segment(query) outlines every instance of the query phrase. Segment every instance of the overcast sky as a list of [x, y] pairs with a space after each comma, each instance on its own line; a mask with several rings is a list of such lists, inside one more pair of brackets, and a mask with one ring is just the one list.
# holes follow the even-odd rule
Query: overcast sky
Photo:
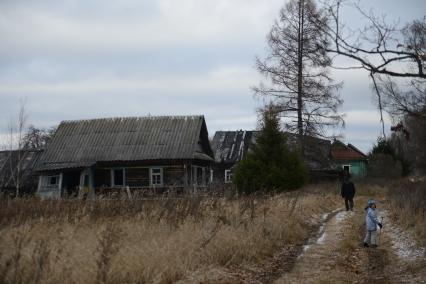
[[[250, 87], [258, 84], [262, 78], [254, 67], [255, 56], [264, 56], [266, 49], [266, 36], [285, 0], [143, 0], [48, 0], [44, 1], [28, 0], [0, 0], [0, 134], [5, 134], [10, 117], [16, 117], [20, 98], [26, 98], [30, 123], [40, 127], [47, 127], [59, 124], [62, 120], [125, 116], [205, 114], [210, 136], [217, 130], [252, 129], [256, 127], [256, 108], [262, 105], [261, 99], [254, 97]], [[363, 70], [337, 72], [334, 79], [343, 81], [345, 87], [340, 91], [345, 102], [340, 111], [346, 114], [346, 128], [341, 130], [345, 141], [353, 144], [367, 152], [380, 133], [379, 115], [374, 105], [367, 74]], [[380, 14], [387, 14], [389, 19], [398, 19], [403, 22], [424, 16], [426, 9], [426, 0], [375, 0], [373, 8]], [[348, 13], [347, 20], [350, 25], [359, 24], [359, 17]], [[368, 9], [373, 1], [364, 1], [362, 5]]]

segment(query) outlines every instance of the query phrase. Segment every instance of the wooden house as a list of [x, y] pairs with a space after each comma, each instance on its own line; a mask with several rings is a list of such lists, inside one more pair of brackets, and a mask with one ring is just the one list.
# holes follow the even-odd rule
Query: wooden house
[[[259, 131], [248, 131], [241, 130], [237, 131], [217, 131], [214, 136], [212, 142], [212, 146], [215, 156], [214, 178], [216, 183], [231, 183], [235, 165], [244, 158], [256, 143], [256, 140], [260, 133]], [[334, 169], [334, 165], [330, 156], [331, 142], [328, 140], [312, 137], [305, 137], [306, 141], [304, 160], [310, 172], [311, 178], [317, 179], [320, 178], [336, 177], [337, 173]], [[286, 132], [287, 144], [288, 148], [295, 151], [299, 145], [298, 136], [294, 134]]]
[[111, 118], [62, 122], [37, 164], [37, 169], [39, 173], [38, 194], [43, 197], [58, 198], [62, 196], [86, 195], [93, 196], [98, 193], [104, 193], [112, 191], [124, 191], [138, 193], [167, 190], [172, 188], [180, 191], [185, 188], [202, 187], [207, 186], [211, 178], [211, 166], [214, 161], [213, 154], [208, 138], [208, 133], [204, 116], [159, 116], [153, 117]]
[[337, 165], [343, 172], [357, 178], [364, 177], [367, 175], [367, 170], [368, 156], [351, 144], [346, 145], [342, 142], [337, 140], [332, 143], [331, 154]]

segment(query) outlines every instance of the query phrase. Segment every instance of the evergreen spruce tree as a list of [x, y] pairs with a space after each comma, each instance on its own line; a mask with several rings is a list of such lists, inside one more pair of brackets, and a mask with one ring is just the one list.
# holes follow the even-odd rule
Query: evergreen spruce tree
[[300, 151], [290, 151], [287, 146], [285, 134], [280, 131], [280, 121], [276, 111], [270, 108], [264, 112], [261, 124], [262, 128], [259, 136], [255, 144], [252, 149], [238, 165], [235, 172], [234, 181], [239, 191], [247, 193], [251, 193], [257, 191], [281, 191], [297, 189], [303, 185], [307, 177], [307, 171], [302, 160], [299, 155]]

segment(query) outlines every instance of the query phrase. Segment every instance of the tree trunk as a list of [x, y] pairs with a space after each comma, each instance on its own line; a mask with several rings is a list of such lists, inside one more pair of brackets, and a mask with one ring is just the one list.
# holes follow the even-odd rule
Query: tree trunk
[[302, 113], [303, 107], [303, 52], [303, 36], [304, 14], [304, 0], [299, 0], [299, 14], [298, 41], [298, 83], [297, 106], [298, 131], [299, 140], [301, 144], [301, 151], [303, 155], [304, 150], [303, 127]]

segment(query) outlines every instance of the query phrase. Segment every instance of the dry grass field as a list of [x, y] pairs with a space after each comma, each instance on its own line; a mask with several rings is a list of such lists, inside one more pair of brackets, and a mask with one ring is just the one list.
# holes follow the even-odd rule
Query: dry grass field
[[323, 213], [331, 211], [341, 205], [336, 184], [310, 186], [298, 191], [271, 196], [243, 197], [230, 199], [213, 197], [187, 197], [172, 199], [140, 200], [100, 200], [85, 202], [76, 200], [40, 201], [35, 199], [19, 200], [2, 200], [0, 208], [0, 279], [5, 283], [168, 283], [179, 281], [207, 281], [196, 278], [210, 275], [210, 279], [219, 279], [221, 273], [229, 267], [252, 265], [271, 257], [277, 249], [287, 244], [302, 243], [308, 236], [310, 231]]

